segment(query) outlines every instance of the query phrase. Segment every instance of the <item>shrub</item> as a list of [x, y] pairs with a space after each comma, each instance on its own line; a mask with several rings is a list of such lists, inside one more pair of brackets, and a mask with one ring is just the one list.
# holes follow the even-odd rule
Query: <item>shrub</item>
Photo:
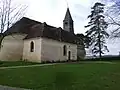
[[78, 62], [78, 60], [61, 60], [63, 61], [57, 60], [58, 61], [51, 60], [53, 61], [42, 61], [41, 64], [54, 63], [61, 63], [74, 62]]
[[0, 65], [4, 63], [0, 61]]

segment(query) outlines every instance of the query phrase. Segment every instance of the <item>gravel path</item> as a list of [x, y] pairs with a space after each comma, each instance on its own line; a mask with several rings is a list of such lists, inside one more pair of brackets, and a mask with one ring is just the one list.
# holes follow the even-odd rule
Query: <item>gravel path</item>
[[14, 87], [4, 86], [0, 85], [0, 90], [32, 90], [30, 89], [18, 88]]
[[16, 66], [4, 67], [0, 67], [0, 69], [9, 69], [20, 68], [31, 67], [44, 66], [54, 65], [56, 64], [38, 64], [36, 65], [32, 65], [20, 66]]

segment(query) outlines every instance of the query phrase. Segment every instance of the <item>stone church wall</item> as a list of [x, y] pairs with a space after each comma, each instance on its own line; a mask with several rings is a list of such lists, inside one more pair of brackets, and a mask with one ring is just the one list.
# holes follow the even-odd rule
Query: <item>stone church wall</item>
[[[61, 61], [69, 59], [68, 58], [68, 53], [70, 50], [71, 54], [71, 60], [77, 60], [77, 45], [68, 43], [60, 42], [55, 40], [44, 38], [42, 38], [42, 42], [41, 45], [42, 43], [41, 48], [42, 48], [41, 55], [41, 60], [43, 61], [47, 60], [45, 61], [56, 61], [60, 60]], [[67, 54], [65, 57], [63, 54], [63, 46], [66, 45], [67, 47]]]
[[[32, 39], [24, 40], [24, 44], [23, 55], [23, 60], [25, 60], [33, 62], [41, 62], [41, 38], [34, 38]], [[32, 53], [30, 50], [30, 43], [33, 42], [34, 44], [34, 49]]]
[[2, 44], [2, 46], [0, 52], [0, 60], [5, 61], [9, 61], [7, 60], [11, 61], [15, 61], [20, 60], [22, 59], [23, 47], [23, 37], [24, 39], [26, 35], [24, 34], [13, 34], [8, 36], [7, 36], [3, 39]]
[[[14, 61], [25, 60], [34, 62], [49, 61], [54, 61], [52, 60], [56, 61], [61, 60], [59, 61], [66, 60], [68, 59], [68, 53], [70, 50], [71, 54], [71, 60], [76, 60], [77, 58], [77, 45], [73, 44], [60, 42], [55, 40], [44, 38], [35, 38], [31, 39], [23, 40], [24, 39], [26, 35], [22, 34], [14, 34], [12, 35], [6, 36], [3, 41], [2, 43], [2, 47], [0, 51], [0, 60], [7, 61]], [[67, 49], [67, 54], [65, 57], [63, 54], [63, 46], [66, 45]], [[32, 53], [30, 50], [30, 43], [33, 42], [34, 42], [34, 50]]]
[[[50, 61], [56, 61], [61, 60], [59, 61], [66, 60], [68, 59], [68, 51], [71, 51], [71, 58], [72, 60], [76, 60], [77, 58], [77, 45], [73, 44], [65, 43], [50, 39], [44, 38], [35, 38], [37, 39], [32, 39], [24, 40], [24, 44], [23, 55], [23, 59], [29, 61], [35, 62]], [[35, 47], [34, 52], [30, 52], [30, 43], [33, 42], [34, 42], [34, 46], [35, 44], [34, 49]], [[67, 47], [67, 54], [65, 57], [63, 54], [63, 46], [66, 45]]]

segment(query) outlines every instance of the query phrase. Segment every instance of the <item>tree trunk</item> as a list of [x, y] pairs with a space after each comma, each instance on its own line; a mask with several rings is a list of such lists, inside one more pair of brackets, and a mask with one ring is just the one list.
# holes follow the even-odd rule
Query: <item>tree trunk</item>
[[5, 34], [1, 33], [0, 38], [0, 50], [2, 46], [2, 41], [4, 37], [4, 35]]
[[100, 33], [101, 33], [99, 29], [99, 24], [100, 24], [98, 19], [98, 37], [99, 49], [99, 55], [100, 61], [102, 56], [101, 51], [101, 46]]
[[99, 40], [98, 44], [99, 42], [99, 55], [100, 61], [102, 56], [101, 51], [101, 43], [100, 36], [100, 32], [99, 30], [98, 42]]

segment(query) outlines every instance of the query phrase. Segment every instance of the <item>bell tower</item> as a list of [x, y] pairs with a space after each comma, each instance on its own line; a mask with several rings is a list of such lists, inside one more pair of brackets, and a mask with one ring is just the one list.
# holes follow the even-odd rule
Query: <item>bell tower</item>
[[74, 23], [71, 15], [70, 12], [69, 8], [67, 8], [66, 14], [64, 19], [63, 22], [63, 30], [70, 32], [74, 34]]

